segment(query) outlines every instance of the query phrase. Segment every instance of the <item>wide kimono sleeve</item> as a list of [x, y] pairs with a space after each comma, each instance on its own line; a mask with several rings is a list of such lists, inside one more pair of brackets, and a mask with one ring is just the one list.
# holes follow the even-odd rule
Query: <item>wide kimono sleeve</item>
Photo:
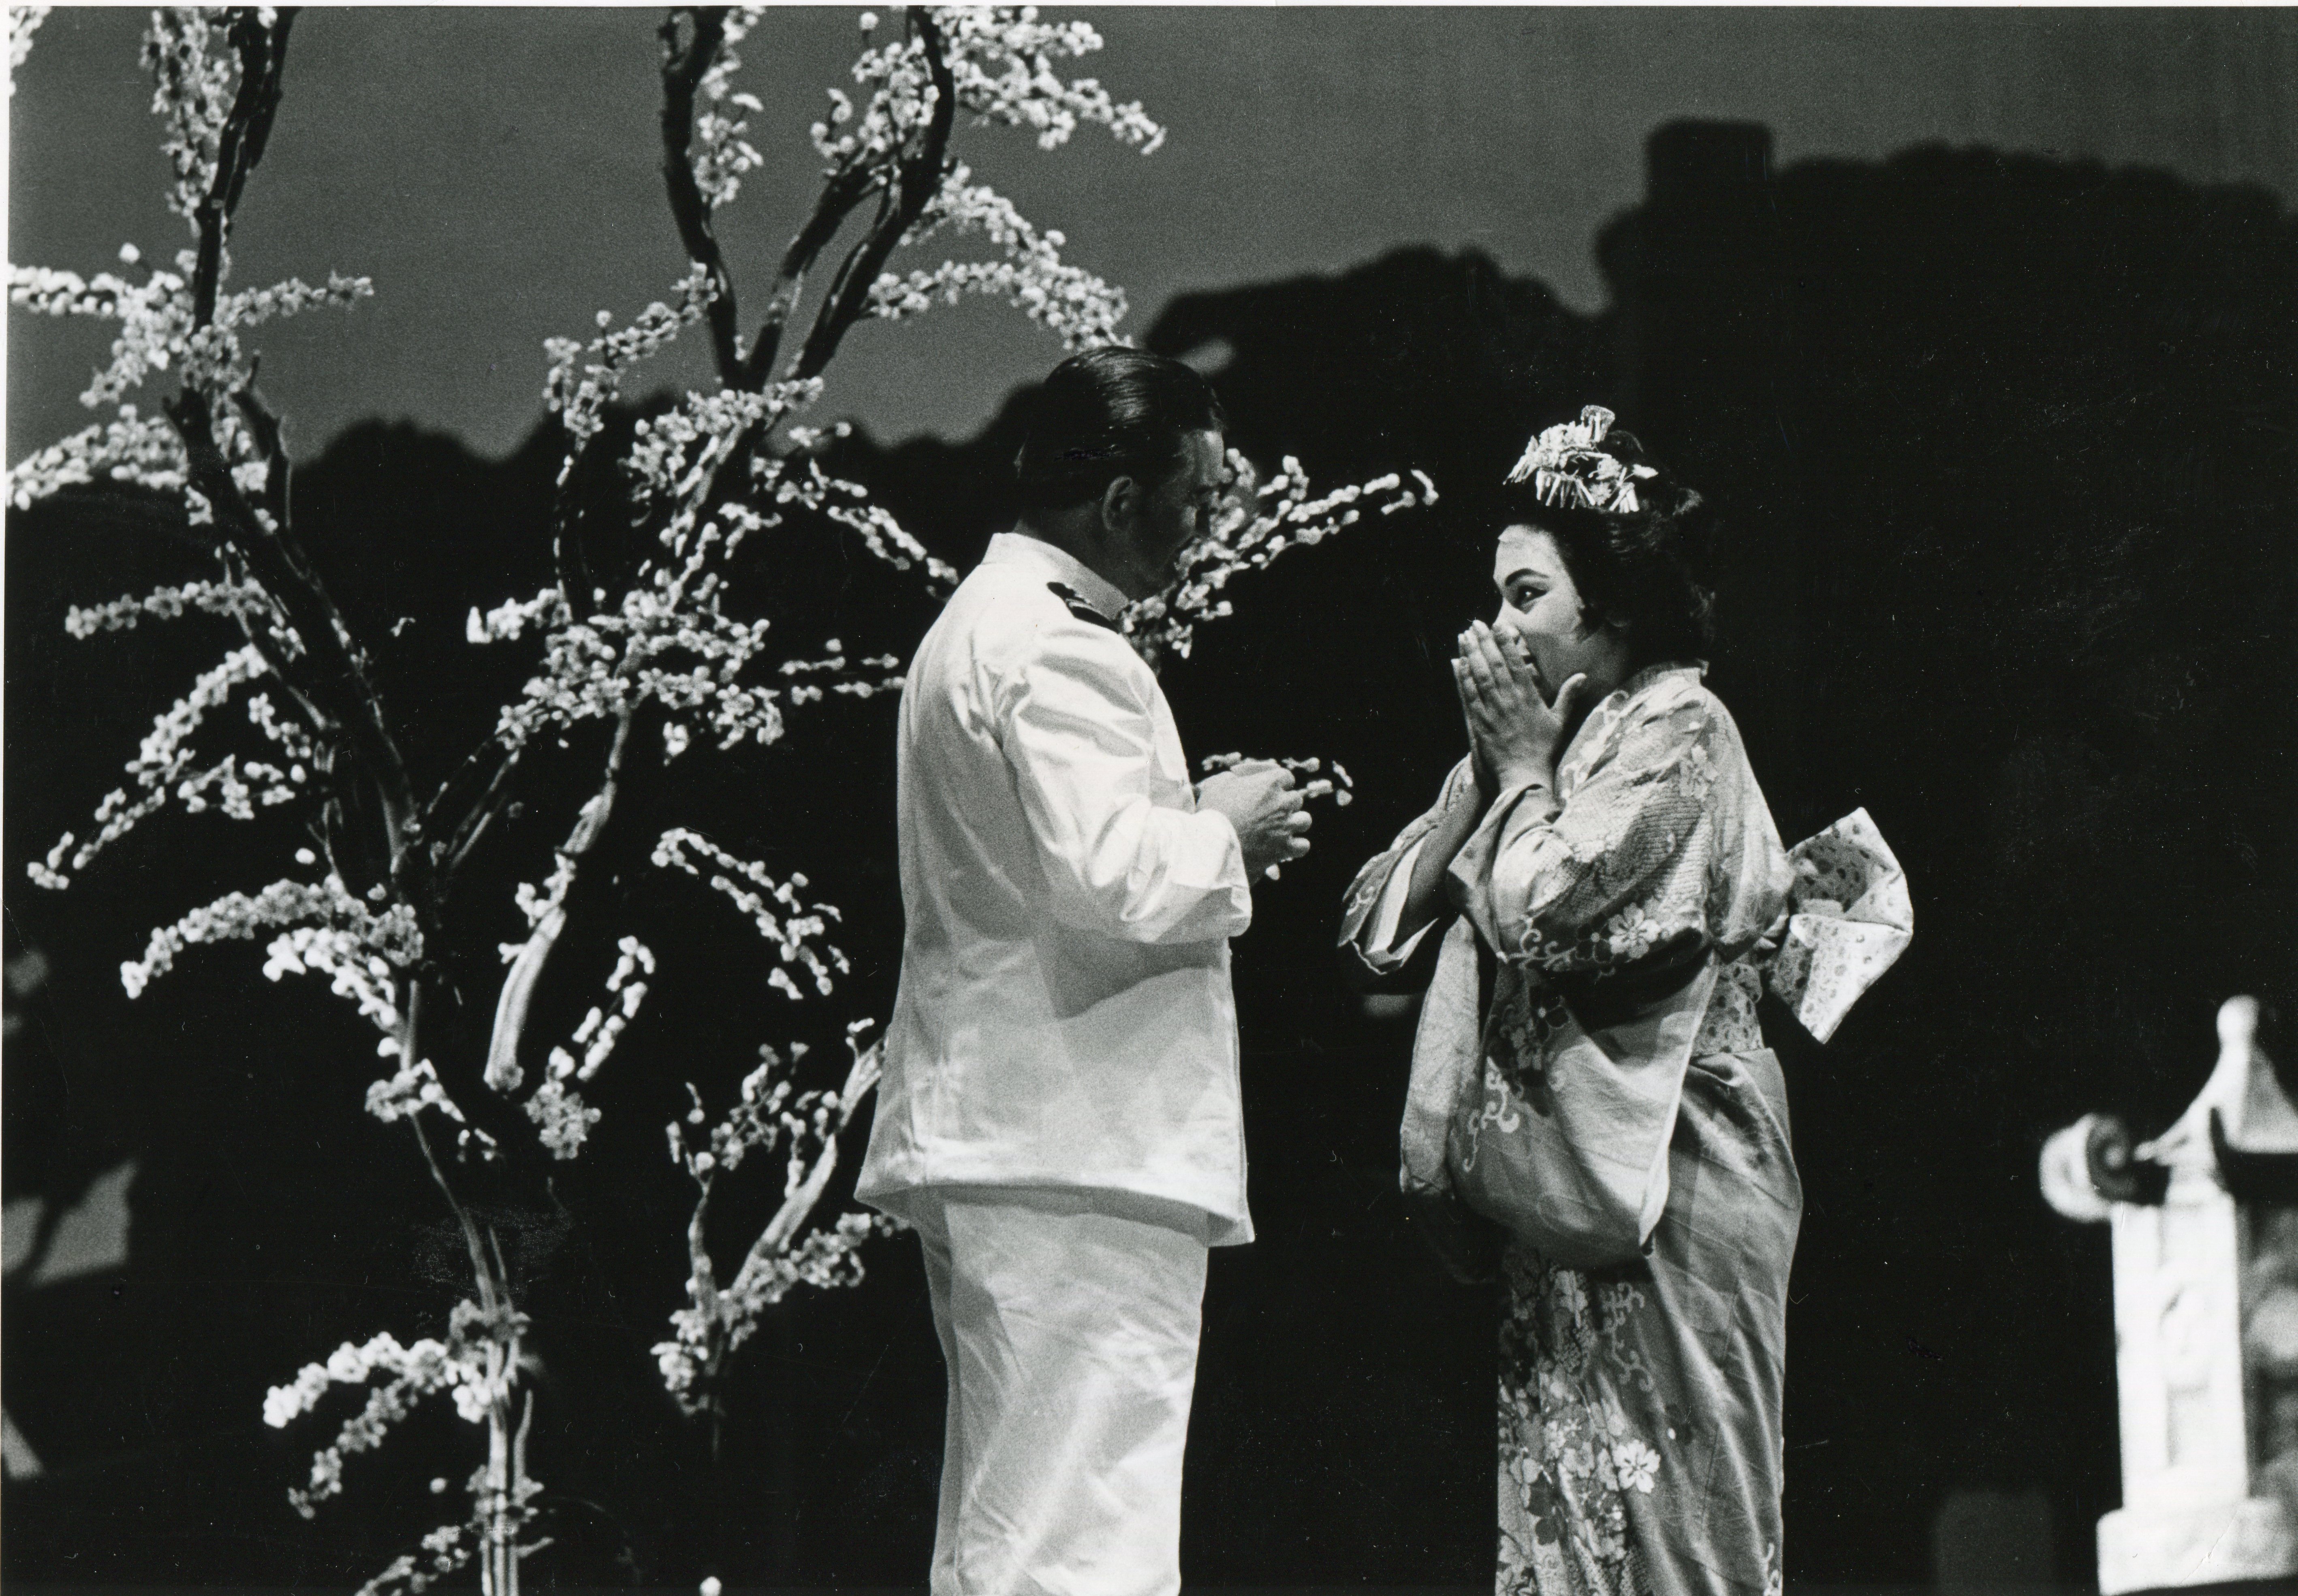
[[1556, 1262], [1587, 1268], [1628, 1261], [1648, 1245], [1668, 1200], [1668, 1152], [1694, 1038], [1715, 979], [1715, 882], [1734, 873], [1730, 862], [1713, 872], [1724, 820], [1716, 812], [1719, 721], [1698, 689], [1659, 688], [1599, 707], [1562, 764], [1560, 803], [1542, 787], [1505, 792], [1451, 867], [1466, 914], [1504, 966], [1484, 1040], [1481, 1108], [1453, 1123], [1449, 1162], [1461, 1196]]
[[1435, 805], [1407, 825], [1386, 848], [1360, 869], [1345, 895], [1338, 942], [1360, 986], [1372, 989], [1416, 985], [1407, 966], [1426, 977], [1413, 958], [1445, 915], [1421, 926], [1407, 928], [1401, 924], [1401, 913], [1424, 842], [1455, 804], [1472, 799], [1476, 782], [1472, 761], [1464, 757], [1449, 774]]
[[1185, 768], [1168, 777], [1168, 802], [1161, 803], [1157, 765], [1159, 720], [1155, 680], [1115, 633], [1064, 619], [1048, 625], [996, 695], [998, 735], [1047, 885], [1050, 913], [1062, 925], [1139, 944], [1179, 944], [1231, 938], [1249, 927], [1252, 904], [1238, 834], [1226, 816], [1179, 806], [1189, 801]]

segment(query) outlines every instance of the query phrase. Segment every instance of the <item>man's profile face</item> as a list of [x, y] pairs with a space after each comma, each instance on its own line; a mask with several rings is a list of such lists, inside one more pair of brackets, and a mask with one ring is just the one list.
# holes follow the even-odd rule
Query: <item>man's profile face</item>
[[1158, 588], [1170, 579], [1179, 553], [1209, 529], [1220, 507], [1225, 451], [1222, 434], [1205, 429], [1187, 434], [1183, 441], [1181, 459], [1170, 473], [1146, 495], [1135, 533], [1136, 553], [1145, 575], [1153, 575]]

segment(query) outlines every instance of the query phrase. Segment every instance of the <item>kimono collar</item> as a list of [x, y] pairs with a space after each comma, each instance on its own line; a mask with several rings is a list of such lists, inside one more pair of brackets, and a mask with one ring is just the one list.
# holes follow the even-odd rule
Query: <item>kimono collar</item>
[[1688, 674], [1695, 682], [1703, 679], [1707, 666], [1704, 661], [1666, 661], [1656, 663], [1641, 668], [1588, 710], [1558, 758], [1557, 795], [1566, 798], [1627, 715], [1628, 706], [1640, 696], [1664, 682]]
[[1075, 591], [1088, 606], [1115, 622], [1131, 602], [1121, 591], [1064, 550], [1025, 533], [1016, 532], [994, 534], [982, 558], [981, 565], [1016, 565], [1041, 573], [1045, 579], [1060, 583]]
[[1701, 660], [1667, 660], [1647, 666], [1635, 673], [1616, 690], [1615, 694], [1631, 699], [1666, 677], [1677, 673], [1689, 672], [1703, 681], [1707, 670], [1707, 662]]

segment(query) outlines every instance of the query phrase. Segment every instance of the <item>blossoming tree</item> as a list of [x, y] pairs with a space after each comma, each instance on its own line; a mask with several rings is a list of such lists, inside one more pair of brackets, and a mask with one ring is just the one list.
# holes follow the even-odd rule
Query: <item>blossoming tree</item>
[[[161, 268], [127, 244], [119, 272], [10, 266], [11, 301], [29, 312], [113, 322], [112, 356], [81, 398], [107, 418], [17, 464], [7, 484], [14, 506], [110, 483], [133, 484], [175, 502], [212, 564], [207, 577], [71, 610], [67, 626], [80, 637], [199, 613], [220, 619], [236, 641], [150, 729], [85, 836], [66, 833], [32, 871], [40, 886], [62, 890], [133, 828], [171, 810], [259, 823], [248, 861], [281, 860], [279, 820], [297, 827], [292, 869], [167, 920], [120, 972], [131, 997], [198, 944], [262, 942], [266, 977], [318, 976], [373, 1028], [383, 1068], [365, 1096], [373, 1116], [403, 1127], [459, 1225], [473, 1286], [437, 1336], [348, 1344], [269, 1394], [263, 1418], [284, 1427], [348, 1385], [367, 1393], [291, 1500], [307, 1517], [419, 1401], [442, 1393], [486, 1437], [462, 1519], [438, 1526], [367, 1587], [415, 1592], [475, 1561], [485, 1591], [508, 1596], [543, 1530], [526, 1451], [536, 1405], [526, 1345], [533, 1336], [491, 1214], [503, 1190], [552, 1203], [602, 1114], [585, 1094], [644, 1010], [658, 956], [640, 933], [620, 935], [592, 1004], [560, 1030], [536, 996], [574, 924], [619, 912], [591, 867], [634, 780], [679, 793], [679, 769], [699, 749], [777, 743], [793, 714], [897, 687], [897, 656], [787, 650], [744, 595], [737, 550], [798, 525], [841, 527], [878, 559], [938, 591], [956, 575], [818, 456], [830, 431], [806, 425], [843, 337], [865, 317], [900, 321], [969, 294], [1001, 297], [1072, 349], [1112, 341], [1126, 300], [952, 155], [958, 119], [1030, 129], [1048, 151], [1089, 124], [1147, 153], [1165, 135], [1139, 108], [1054, 68], [1101, 47], [1087, 24], [1041, 21], [1033, 8], [911, 8], [884, 38], [869, 14], [854, 82], [812, 131], [822, 181], [748, 324], [714, 223], [760, 159], [747, 133], [762, 103], [734, 86], [760, 7], [674, 9], [658, 29], [667, 208], [691, 269], [632, 322], [549, 342], [543, 393], [564, 437], [548, 584], [531, 595], [475, 595], [468, 644], [533, 651], [529, 678], [445, 780], [425, 790], [363, 637], [329, 592], [296, 525], [280, 423], [260, 393], [252, 333], [268, 320], [372, 294], [365, 277], [232, 286], [233, 219], [274, 125], [294, 12], [269, 7], [155, 12], [143, 47], [189, 244]], [[722, 1107], [698, 1089], [666, 1137], [695, 1194], [685, 1238], [688, 1300], [655, 1350], [665, 1385], [690, 1411], [709, 1411], [730, 1357], [793, 1288], [857, 1280], [863, 1244], [890, 1222], [859, 1211], [823, 1217], [840, 1142], [878, 1079], [870, 1020], [852, 1018], [842, 1073], [804, 1087], [804, 1045], [766, 1046]], [[1231, 508], [1169, 590], [1135, 608], [1127, 626], [1152, 660], [1186, 655], [1195, 624], [1225, 614], [1228, 576], [1331, 533], [1371, 507], [1393, 513], [1434, 496], [1391, 478], [1313, 499], [1295, 465], [1262, 484], [1240, 459]], [[654, 839], [651, 864], [717, 895], [754, 926], [770, 956], [763, 980], [792, 1002], [831, 999], [848, 965], [832, 936], [839, 916], [798, 873], [777, 873], [682, 823]], [[682, 335], [707, 340], [715, 384], [643, 420], [610, 462], [608, 414], [639, 366]], [[496, 942], [498, 906], [456, 895], [484, 851], [519, 847], [503, 819], [513, 808], [558, 815], [559, 839], [515, 893], [517, 936]], [[728, 1268], [712, 1200], [748, 1162], [779, 1160], [782, 1198]], [[604, 465], [637, 553], [605, 558], [584, 493]], [[895, 270], [896, 252], [966, 234], [994, 246], [988, 257]], [[11, 70], [22, 66], [43, 8], [11, 10]], [[488, 1024], [448, 1023], [457, 993], [492, 990]]]

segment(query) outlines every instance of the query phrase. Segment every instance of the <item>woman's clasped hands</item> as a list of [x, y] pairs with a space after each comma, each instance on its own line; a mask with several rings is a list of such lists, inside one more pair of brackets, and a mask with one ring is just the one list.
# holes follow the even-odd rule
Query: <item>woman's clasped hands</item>
[[1452, 666], [1480, 782], [1495, 793], [1530, 784], [1553, 788], [1557, 758], [1583, 711], [1588, 682], [1584, 674], [1571, 675], [1551, 697], [1524, 641], [1478, 620], [1459, 635], [1459, 653]]

